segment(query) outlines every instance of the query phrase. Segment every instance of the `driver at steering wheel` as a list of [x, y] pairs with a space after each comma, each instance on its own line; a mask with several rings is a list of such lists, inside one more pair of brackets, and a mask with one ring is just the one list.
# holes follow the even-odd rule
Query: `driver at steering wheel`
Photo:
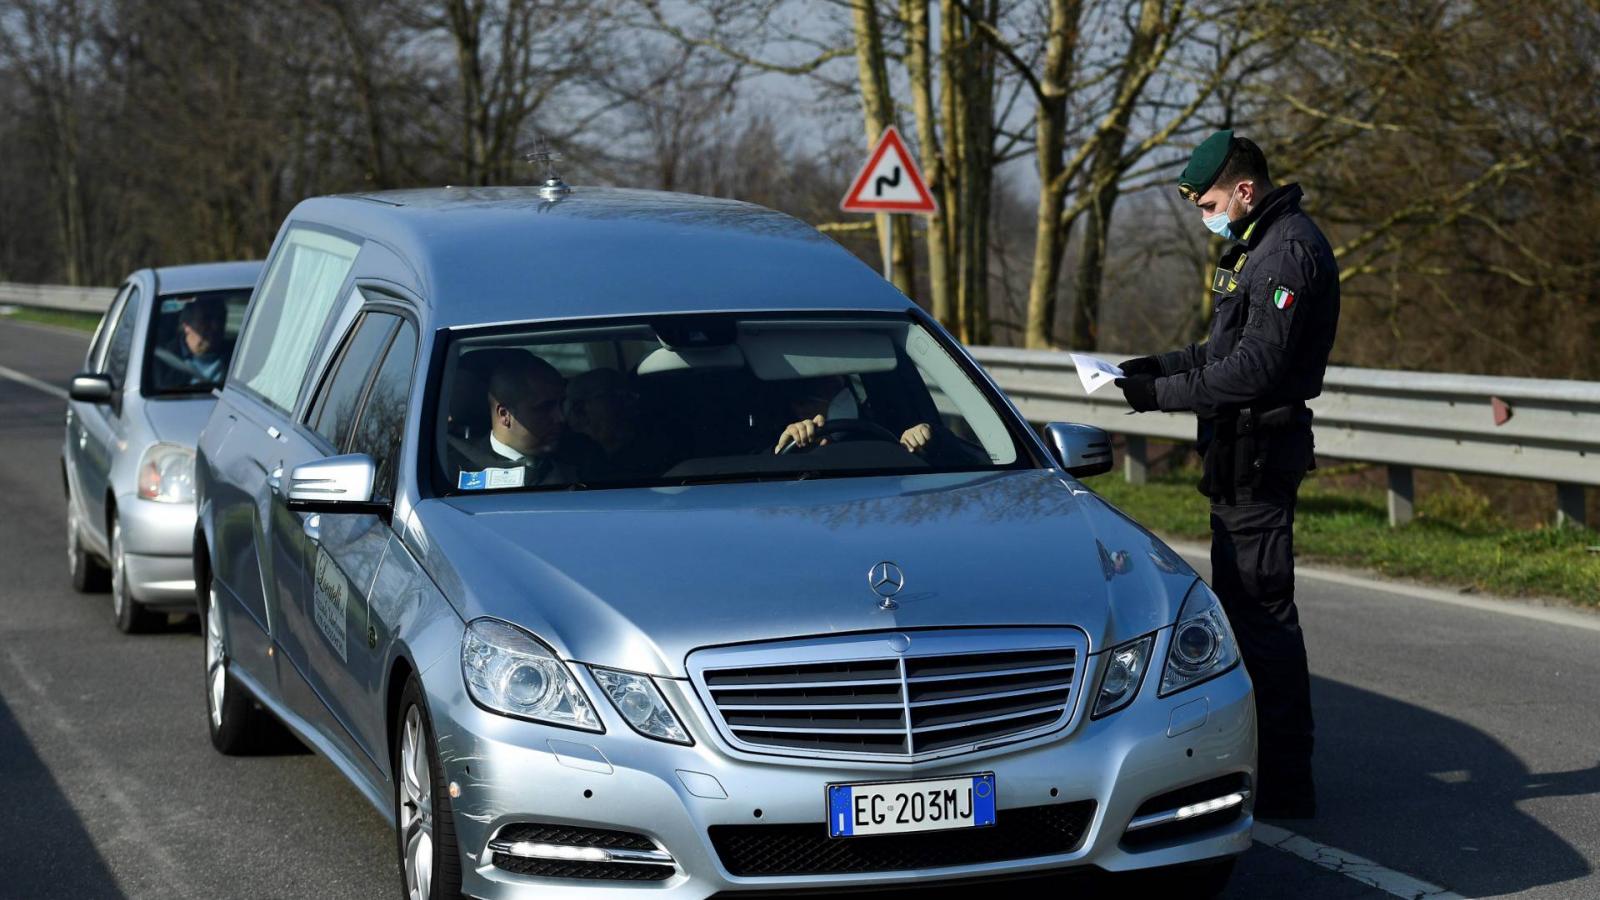
[[178, 325], [172, 341], [156, 350], [163, 365], [156, 369], [156, 382], [163, 388], [222, 383], [234, 348], [226, 335], [227, 305], [219, 298], [200, 296], [183, 306], [178, 318]]
[[[797, 420], [785, 428], [774, 447], [773, 454], [781, 453], [790, 442], [798, 449], [828, 445], [826, 422], [831, 418], [854, 418], [859, 408], [847, 379], [839, 374], [800, 380], [789, 398], [790, 410]], [[920, 423], [905, 430], [900, 437], [900, 445], [909, 452], [921, 453], [933, 438], [932, 428], [926, 423]]]

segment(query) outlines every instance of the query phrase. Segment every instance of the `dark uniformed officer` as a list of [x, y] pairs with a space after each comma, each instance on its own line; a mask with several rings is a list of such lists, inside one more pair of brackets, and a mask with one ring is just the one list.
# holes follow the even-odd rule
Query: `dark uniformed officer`
[[1316, 807], [1311, 765], [1313, 729], [1305, 648], [1294, 601], [1293, 520], [1297, 491], [1305, 472], [1314, 465], [1310, 413], [1304, 402], [1319, 395], [1336, 329], [1340, 302], [1337, 264], [1327, 239], [1300, 207], [1299, 185], [1272, 186], [1265, 157], [1255, 143], [1221, 130], [1197, 147], [1179, 178], [1180, 194], [1198, 207], [1208, 228], [1232, 241], [1211, 277], [1216, 299], [1208, 341], [1156, 356], [1129, 360], [1122, 365], [1127, 377], [1117, 380], [1133, 410], [1195, 411], [1199, 421], [1198, 448], [1205, 460], [1200, 490], [1211, 499], [1213, 583], [1233, 626], [1256, 691], [1259, 737], [1256, 814], [1266, 817], [1312, 817]]

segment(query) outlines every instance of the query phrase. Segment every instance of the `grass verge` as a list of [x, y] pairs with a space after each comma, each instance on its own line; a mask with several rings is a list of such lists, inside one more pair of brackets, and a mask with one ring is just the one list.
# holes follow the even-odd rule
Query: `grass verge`
[[92, 332], [101, 320], [101, 314], [40, 309], [21, 307], [13, 307], [8, 310], [0, 313], [0, 319], [7, 320], [29, 322]]
[[[1313, 472], [1302, 485], [1296, 517], [1296, 551], [1298, 560], [1324, 562], [1501, 595], [1555, 597], [1592, 607], [1600, 606], [1600, 534], [1588, 529], [1517, 528], [1501, 519], [1482, 495], [1464, 486], [1419, 498], [1417, 518], [1401, 528], [1389, 528], [1383, 490], [1330, 484]], [[1209, 542], [1209, 502], [1194, 489], [1199, 472], [1182, 470], [1152, 478], [1143, 486], [1129, 485], [1114, 473], [1091, 480], [1090, 486], [1149, 528], [1174, 538]]]

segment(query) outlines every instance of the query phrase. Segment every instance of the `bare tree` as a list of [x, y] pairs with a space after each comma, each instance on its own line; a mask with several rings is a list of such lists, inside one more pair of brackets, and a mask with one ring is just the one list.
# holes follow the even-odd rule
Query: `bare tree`
[[[529, 128], [549, 106], [570, 98], [562, 96], [592, 70], [595, 50], [613, 11], [609, 4], [567, 0], [443, 0], [442, 9], [423, 1], [410, 8], [413, 25], [443, 34], [453, 52], [457, 87], [458, 177], [470, 184], [495, 184], [512, 178], [533, 135]], [[578, 114], [570, 110], [547, 126], [557, 143], [579, 138], [595, 113], [590, 109]]]
[[0, 15], [0, 54], [11, 73], [21, 81], [33, 102], [39, 123], [37, 138], [43, 150], [65, 279], [70, 284], [85, 284], [91, 274], [90, 243], [85, 182], [81, 168], [87, 98], [93, 87], [92, 78], [98, 60], [91, 34], [97, 22], [98, 7], [73, 0], [13, 0]]
[[[527, 182], [518, 158], [538, 132], [569, 151], [572, 175], [740, 197], [800, 214], [870, 261], [880, 222], [837, 221], [836, 198], [867, 142], [893, 122], [909, 137], [940, 209], [896, 233], [894, 278], [967, 342], [1019, 336], [1029, 345], [1166, 342], [1204, 328], [1210, 295], [1199, 287], [1219, 247], [1172, 192], [1172, 177], [1194, 143], [1215, 127], [1231, 127], [1263, 144], [1278, 182], [1297, 181], [1340, 254], [1346, 303], [1338, 355], [1347, 362], [1591, 377], [1600, 364], [1600, 194], [1583, 188], [1600, 178], [1600, 11], [1591, 0], [1532, 0], [1518, 5], [1424, 0], [1022, 0], [602, 0], [289, 0], [269, 7], [176, 0], [8, 0], [0, 19], [0, 273], [9, 278], [106, 284], [135, 266], [261, 255], [290, 206], [310, 194], [422, 184]], [[1070, 326], [1060, 326], [1059, 296], [1072, 299]], [[1038, 190], [1017, 169], [1032, 163]]]
[[[1098, 342], [1099, 301], [1110, 221], [1117, 200], [1128, 187], [1162, 168], [1163, 164], [1148, 165], [1148, 156], [1191, 128], [1197, 115], [1249, 45], [1227, 27], [1235, 12], [1221, 7], [1194, 8], [1185, 0], [1141, 0], [1124, 15], [1124, 5], [1083, 0], [1049, 0], [1042, 34], [1023, 29], [1012, 35], [993, 25], [980, 31], [1029, 88], [1036, 102], [1032, 143], [1040, 180], [1033, 272], [1029, 288], [1026, 345], [1036, 347], [1052, 346], [1061, 263], [1073, 223], [1088, 212], [1088, 223], [1078, 264], [1071, 345], [1092, 350]], [[1087, 31], [1120, 34], [1116, 41], [1085, 46], [1080, 36]]]

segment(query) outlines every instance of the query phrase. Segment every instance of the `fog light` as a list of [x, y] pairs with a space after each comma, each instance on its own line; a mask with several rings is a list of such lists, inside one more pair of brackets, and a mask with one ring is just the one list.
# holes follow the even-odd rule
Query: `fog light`
[[1242, 803], [1245, 798], [1242, 793], [1237, 792], [1203, 802], [1180, 807], [1175, 814], [1175, 820], [1183, 820], [1223, 810]]

